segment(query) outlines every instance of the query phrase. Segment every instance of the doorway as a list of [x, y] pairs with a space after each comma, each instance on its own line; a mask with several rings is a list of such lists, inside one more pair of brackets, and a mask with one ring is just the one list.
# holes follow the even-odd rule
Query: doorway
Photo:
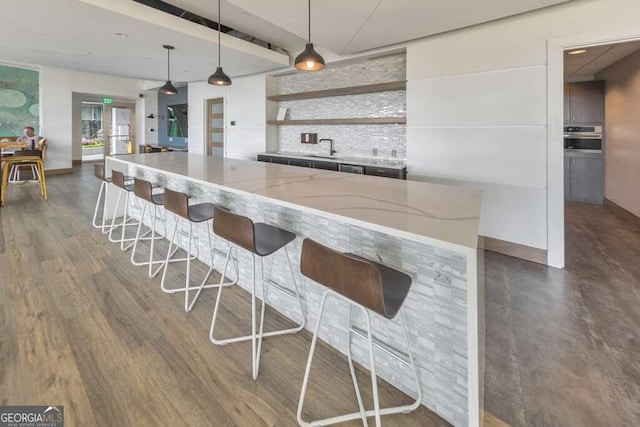
[[226, 151], [224, 146], [225, 134], [224, 102], [224, 98], [219, 98], [210, 99], [206, 100], [207, 122], [206, 154], [213, 156], [224, 157]]
[[586, 46], [597, 46], [635, 41], [640, 39], [640, 29], [625, 29], [591, 35], [581, 35], [547, 40], [547, 47], [547, 187], [547, 217], [548, 265], [558, 268], [565, 268], [565, 168], [564, 135], [565, 122], [564, 99], [564, 51], [580, 49]]
[[81, 162], [94, 161], [101, 161], [104, 157], [104, 141], [105, 137], [104, 132], [104, 108], [102, 103], [94, 102], [82, 101], [81, 106], [82, 140], [82, 155]]
[[[127, 100], [115, 100], [97, 95], [74, 93], [72, 102], [73, 116], [73, 162], [84, 162], [103, 161], [105, 156], [124, 154], [135, 152], [135, 102]], [[104, 103], [105, 99], [109, 99], [110, 103]]]

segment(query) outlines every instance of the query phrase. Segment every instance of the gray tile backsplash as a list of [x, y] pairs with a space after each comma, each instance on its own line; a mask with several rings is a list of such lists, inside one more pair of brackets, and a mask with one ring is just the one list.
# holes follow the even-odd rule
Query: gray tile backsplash
[[[300, 144], [300, 134], [304, 132], [318, 133], [318, 138], [333, 138], [340, 156], [395, 158], [392, 154], [394, 149], [398, 159], [406, 159], [406, 125], [312, 125], [278, 126], [278, 150], [283, 151], [310, 154], [324, 154], [329, 148], [323, 144]], [[297, 73], [277, 77], [279, 93], [284, 94], [369, 84], [402, 80], [406, 80], [406, 55], [401, 54], [339, 66], [328, 66], [325, 70], [311, 73]], [[280, 102], [278, 106], [288, 108], [286, 119], [294, 120], [313, 119], [381, 117], [406, 117], [406, 92], [401, 90], [387, 92], [287, 101]], [[377, 155], [372, 153], [377, 149]]]

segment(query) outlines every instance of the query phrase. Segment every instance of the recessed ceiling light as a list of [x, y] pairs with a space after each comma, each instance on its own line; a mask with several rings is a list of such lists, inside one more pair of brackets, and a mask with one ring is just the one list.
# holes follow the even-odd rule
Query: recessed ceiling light
[[118, 32], [114, 34], [117, 36], [123, 38], [127, 38], [129, 34]]
[[88, 55], [94, 56], [97, 54], [94, 52], [87, 52]]
[[578, 49], [567, 52], [570, 55], [578, 55], [583, 54], [587, 52], [587, 49]]

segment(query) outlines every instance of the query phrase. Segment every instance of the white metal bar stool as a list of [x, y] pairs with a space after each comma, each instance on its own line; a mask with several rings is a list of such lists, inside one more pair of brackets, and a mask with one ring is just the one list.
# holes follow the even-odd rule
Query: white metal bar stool
[[[142, 221], [136, 221], [134, 217], [130, 214], [131, 206], [136, 199], [131, 197], [133, 190], [133, 184], [127, 184], [123, 173], [116, 170], [112, 170], [112, 174], [111, 181], [119, 190], [112, 220], [108, 235], [111, 242], [120, 244], [121, 251], [125, 251], [132, 247], [137, 240], [150, 240], [148, 236], [152, 230], [148, 230], [140, 236], [128, 238], [125, 237], [127, 227], [138, 227]], [[115, 223], [118, 209], [124, 195], [124, 211], [122, 220], [119, 225]], [[121, 228], [121, 234], [119, 240], [113, 236], [113, 230], [119, 227]], [[162, 239], [164, 236], [155, 236], [154, 239]], [[128, 245], [124, 246], [127, 241]]]
[[[154, 260], [154, 243], [157, 236], [161, 238], [166, 237], [166, 214], [163, 216], [158, 214], [158, 207], [164, 206], [164, 193], [153, 193], [154, 186], [150, 181], [143, 180], [134, 177], [133, 191], [135, 196], [144, 203], [134, 242], [131, 255], [131, 264], [138, 266], [148, 266], [148, 274], [150, 278], [155, 277], [163, 267], [165, 262], [164, 258], [160, 260]], [[141, 234], [140, 234], [146, 213], [149, 214], [151, 226], [150, 231], [151, 233], [149, 255], [148, 261], [137, 261], [135, 257]], [[156, 227], [158, 220], [162, 226], [162, 233], [157, 233]], [[162, 264], [154, 270], [153, 265]], [[178, 250], [177, 245], [174, 253]]]
[[[101, 181], [99, 192], [94, 211], [92, 223], [93, 227], [101, 230], [103, 234], [107, 234], [109, 230], [106, 219], [107, 210], [106, 203], [108, 195], [109, 184], [113, 180], [109, 177], [105, 177], [105, 166], [101, 163], [96, 163], [94, 166], [94, 176]], [[101, 224], [96, 222], [98, 214], [99, 208], [101, 202], [103, 202], [102, 216], [102, 220]], [[130, 182], [133, 178], [125, 175], [124, 180], [126, 182]]]
[[[199, 286], [190, 286], [190, 275], [191, 261], [197, 257], [198, 244], [197, 237], [193, 235], [193, 224], [206, 222], [214, 219], [214, 210], [217, 206], [212, 203], [202, 203], [189, 205], [189, 195], [165, 188], [164, 195], [164, 205], [167, 210], [175, 214], [176, 222], [172, 235], [163, 268], [161, 283], [161, 289], [166, 293], [172, 293], [185, 292], [185, 312], [191, 310], [203, 289], [214, 288], [236, 284], [238, 274], [236, 265], [236, 281], [223, 283], [224, 275], [219, 283], [211, 284], [206, 283], [214, 269], [215, 253], [215, 247], [212, 243], [211, 232], [207, 232], [211, 257], [210, 268]], [[167, 269], [169, 264], [178, 261], [186, 261], [185, 287], [169, 289], [165, 285]], [[172, 258], [180, 246], [176, 241], [178, 230], [182, 222], [188, 222], [188, 246], [186, 258]], [[190, 302], [189, 297], [191, 290], [197, 291], [195, 296]], [[192, 245], [195, 240], [196, 254], [192, 255]]]
[[[313, 337], [305, 372], [297, 413], [298, 423], [303, 426], [322, 426], [362, 419], [363, 425], [367, 425], [367, 417], [375, 417], [376, 426], [381, 426], [381, 415], [408, 413], [419, 407], [422, 397], [417, 367], [415, 363], [404, 316], [400, 313], [400, 323], [408, 351], [403, 355], [399, 352], [386, 351], [411, 368], [414, 376], [418, 395], [413, 404], [381, 409], [379, 403], [374, 352], [374, 345], [387, 350], [389, 345], [382, 345], [373, 337], [372, 328], [371, 311], [391, 321], [398, 314], [409, 291], [412, 281], [411, 277], [397, 270], [352, 254], [337, 252], [310, 239], [304, 239], [301, 258], [301, 271], [304, 276], [328, 288], [323, 295], [318, 319]], [[348, 362], [359, 408], [359, 412], [309, 422], [302, 419], [303, 406], [314, 352], [326, 304], [328, 297], [349, 302]], [[359, 308], [364, 312], [367, 329], [366, 338], [368, 342], [374, 409], [365, 411], [356, 377], [351, 352], [351, 339], [354, 334], [365, 337], [352, 324], [352, 308]]]
[[[305, 327], [306, 316], [292, 267], [287, 245], [297, 238], [295, 234], [271, 225], [263, 223], [255, 223], [249, 218], [216, 207], [213, 228], [215, 234], [227, 240], [230, 244], [226, 257], [222, 277], [224, 278], [230, 258], [234, 249], [243, 248], [252, 254], [252, 322], [252, 334], [248, 335], [224, 339], [219, 339], [213, 336], [223, 288], [219, 289], [213, 313], [210, 331], [210, 339], [213, 344], [220, 345], [250, 340], [252, 344], [253, 379], [257, 379], [259, 367], [262, 341], [263, 337], [269, 337], [279, 335], [297, 333]], [[301, 321], [297, 327], [269, 332], [264, 332], [264, 319], [267, 300], [267, 290], [272, 287], [297, 300], [300, 309]], [[273, 282], [264, 280], [263, 258], [271, 255], [284, 247], [293, 285], [293, 290]], [[256, 331], [256, 258], [260, 259], [262, 286], [262, 302], [259, 327], [259, 331]], [[237, 252], [234, 258], [237, 265]]]

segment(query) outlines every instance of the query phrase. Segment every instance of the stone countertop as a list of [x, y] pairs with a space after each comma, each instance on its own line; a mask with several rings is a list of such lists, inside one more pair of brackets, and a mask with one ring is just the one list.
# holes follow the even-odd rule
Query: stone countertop
[[396, 160], [360, 157], [344, 157], [337, 155], [332, 158], [318, 157], [303, 153], [283, 152], [264, 152], [257, 155], [265, 155], [277, 157], [292, 158], [298, 159], [329, 162], [352, 165], [380, 167], [392, 169], [403, 169], [407, 166], [406, 161], [400, 160]]
[[165, 153], [122, 155], [115, 157], [108, 157], [109, 161], [122, 162], [129, 165], [144, 167], [202, 182], [212, 184], [237, 193], [250, 193], [281, 205], [336, 217], [351, 223], [394, 235], [454, 249], [473, 249], [477, 248], [482, 196], [482, 191], [463, 187], [393, 179], [261, 162], [174, 152]]

